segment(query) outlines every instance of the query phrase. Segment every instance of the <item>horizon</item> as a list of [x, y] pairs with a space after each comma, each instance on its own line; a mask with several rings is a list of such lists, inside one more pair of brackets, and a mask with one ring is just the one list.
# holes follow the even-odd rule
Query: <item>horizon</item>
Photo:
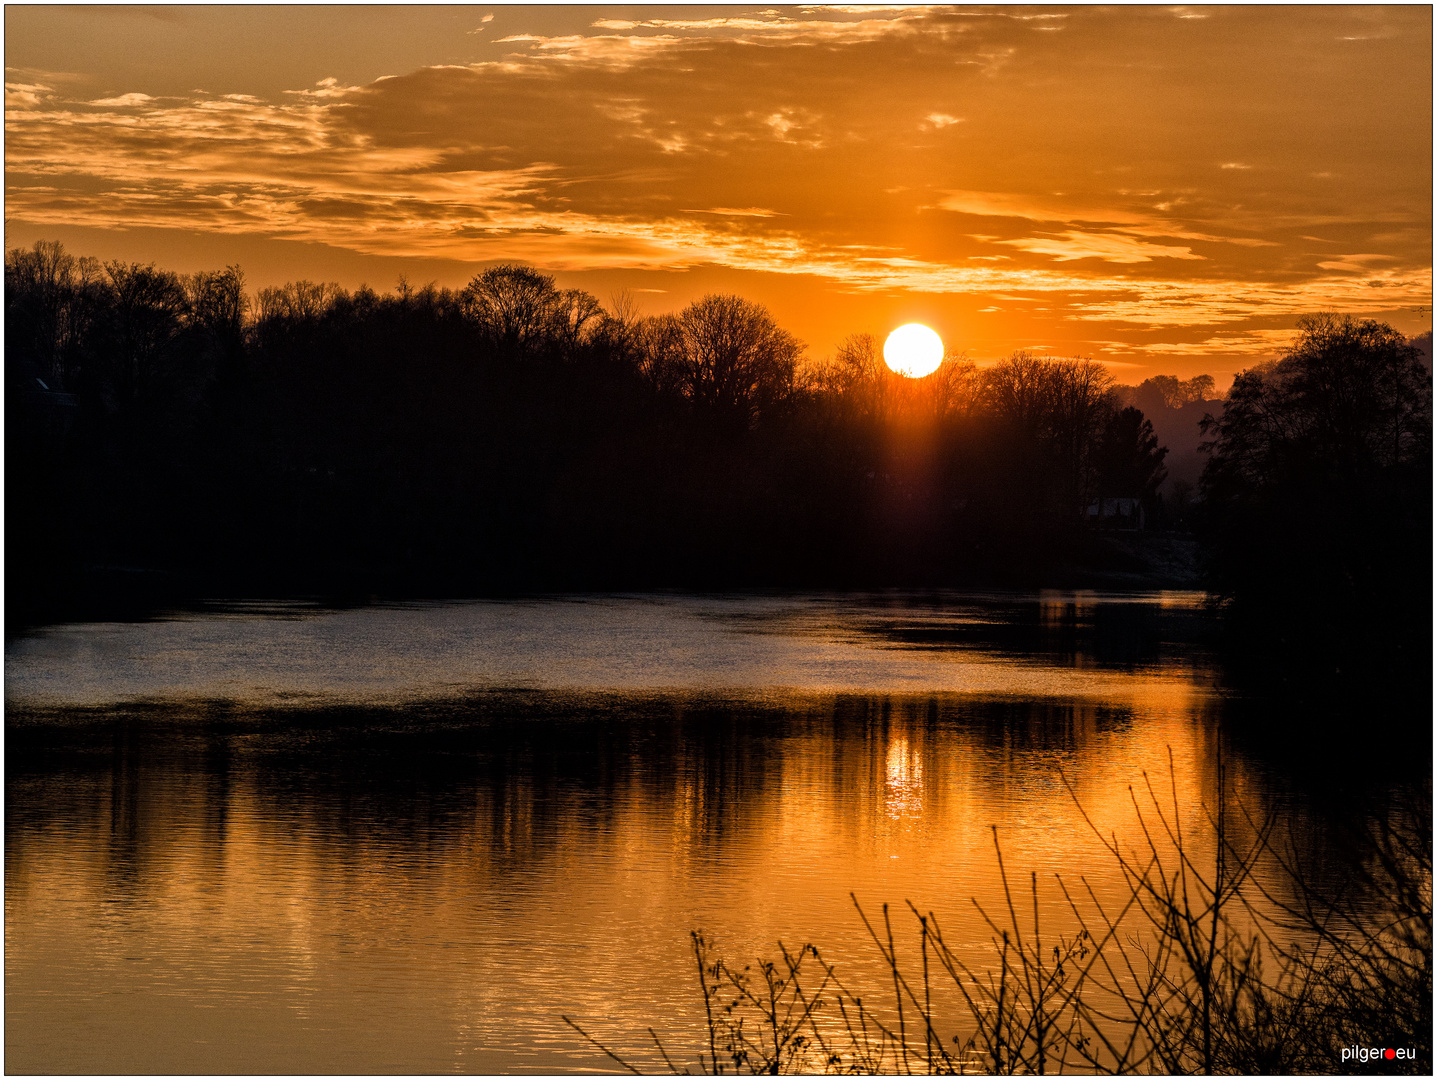
[[390, 292], [399, 278], [458, 289], [486, 265], [524, 262], [604, 301], [628, 288], [644, 315], [675, 311], [706, 292], [736, 293], [761, 303], [819, 359], [849, 335], [923, 322], [980, 365], [1024, 348], [1045, 356], [1091, 356], [1127, 385], [1157, 374], [1212, 374], [1219, 383], [1285, 349], [1302, 314], [1324, 310], [1387, 322], [1410, 338], [1428, 331], [1431, 296], [1430, 8], [1196, 9], [642, 8], [399, 8], [161, 9], [56, 7], [7, 10], [7, 248], [56, 239], [73, 253], [192, 272], [240, 264], [251, 291], [305, 278]]

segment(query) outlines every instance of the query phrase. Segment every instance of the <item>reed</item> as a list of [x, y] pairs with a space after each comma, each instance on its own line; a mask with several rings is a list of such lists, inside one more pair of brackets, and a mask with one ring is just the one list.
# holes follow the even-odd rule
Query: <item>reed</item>
[[[1005, 904], [996, 914], [973, 902], [992, 935], [992, 962], [975, 971], [945, 937], [937, 916], [907, 904], [916, 950], [901, 957], [888, 904], [872, 919], [854, 897], [855, 908], [887, 970], [889, 985], [867, 1004], [810, 943], [795, 952], [779, 943], [779, 958], [736, 969], [697, 931], [691, 937], [707, 1035], [706, 1044], [679, 1065], [651, 1027], [648, 1032], [668, 1072], [728, 1073], [965, 1074], [1246, 1074], [1351, 1072], [1360, 1066], [1351, 1051], [1374, 1045], [1412, 1049], [1415, 1056], [1381, 1061], [1383, 1073], [1429, 1073], [1432, 1023], [1432, 863], [1430, 796], [1374, 826], [1364, 867], [1338, 891], [1322, 892], [1271, 816], [1257, 821], [1239, 804], [1226, 806], [1219, 774], [1219, 805], [1207, 815], [1216, 854], [1200, 866], [1192, 839], [1182, 833], [1175, 784], [1162, 796], [1148, 780], [1132, 794], [1141, 842], [1126, 850], [1083, 815], [1127, 883], [1122, 904], [1105, 906], [1087, 882], [1055, 882], [1079, 929], [1065, 936], [1044, 936], [1037, 875], [1028, 874], [1023, 897], [1012, 887], [995, 829], [994, 843]], [[584, 1037], [632, 1073], [641, 1069], [565, 1017]], [[939, 996], [961, 1004], [946, 1014], [934, 1004]], [[1245, 824], [1240, 843], [1228, 827], [1230, 817]]]

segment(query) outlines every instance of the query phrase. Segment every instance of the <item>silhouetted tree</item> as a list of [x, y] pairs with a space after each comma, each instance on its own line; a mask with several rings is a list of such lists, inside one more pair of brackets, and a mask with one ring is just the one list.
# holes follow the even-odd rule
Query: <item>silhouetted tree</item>
[[[429, 590], [450, 595], [498, 588], [930, 583], [1015, 574], [1033, 584], [1067, 551], [1080, 548], [1080, 506], [1112, 408], [1097, 364], [1017, 358], [984, 375], [958, 355], [921, 380], [888, 371], [872, 335], [851, 336], [832, 361], [800, 366], [802, 347], [763, 307], [734, 296], [707, 296], [676, 313], [645, 318], [621, 300], [607, 314], [593, 297], [526, 266], [491, 266], [459, 291], [404, 281], [391, 293], [299, 280], [248, 296], [238, 267], [178, 276], [152, 266], [76, 259], [54, 244], [6, 254], [7, 459], [15, 505], [12, 556], [60, 575], [89, 567], [147, 567], [188, 574], [213, 591]], [[1154, 454], [1139, 431], [1127, 433], [1133, 455]], [[77, 595], [93, 592], [89, 569], [75, 579]]]
[[1043, 471], [1055, 482], [1051, 492], [1062, 512], [1076, 519], [1094, 493], [1096, 454], [1110, 416], [1115, 410], [1112, 378], [1101, 364], [1085, 359], [1043, 359], [1026, 352], [1020, 352], [981, 373], [982, 394], [985, 406], [994, 417], [1026, 437], [1032, 446], [1045, 460]]
[[664, 397], [676, 399], [682, 398], [687, 390], [689, 365], [685, 350], [683, 328], [676, 316], [665, 314], [644, 319], [636, 324], [633, 341], [637, 350], [636, 363], [645, 380], [656, 393]]
[[690, 304], [678, 317], [677, 353], [684, 392], [696, 409], [749, 423], [784, 402], [792, 391], [802, 344], [775, 324], [767, 309], [737, 296], [710, 294]]
[[1204, 428], [1213, 438], [1210, 487], [1230, 481], [1254, 491], [1281, 481], [1286, 474], [1324, 468], [1347, 470], [1398, 466], [1431, 455], [1431, 383], [1418, 351], [1402, 335], [1383, 323], [1323, 314], [1299, 320], [1300, 337], [1281, 361], [1240, 373], [1228, 395], [1225, 413]]
[[1044, 437], [1048, 432], [1053, 407], [1052, 378], [1054, 370], [1051, 362], [1025, 351], [1019, 351], [985, 371], [982, 382], [985, 404], [994, 416], [1024, 431], [1036, 440]]
[[838, 346], [832, 363], [826, 367], [823, 374], [827, 387], [835, 392], [867, 397], [874, 395], [885, 382], [891, 373], [883, 360], [877, 339], [872, 333], [851, 334]]
[[112, 401], [123, 408], [151, 397], [160, 387], [160, 383], [181, 375], [184, 359], [174, 347], [185, 325], [190, 308], [184, 287], [177, 274], [147, 266], [114, 261], [104, 264], [111, 295], [106, 326], [106, 340], [99, 357], [103, 362], [103, 377]]
[[509, 264], [489, 268], [473, 278], [460, 297], [465, 314], [476, 322], [492, 346], [511, 357], [530, 355], [544, 346], [574, 349], [589, 326], [599, 321], [603, 313], [601, 306], [593, 296], [580, 290], [558, 290], [552, 277], [527, 266]]
[[1223, 404], [1212, 375], [1201, 374], [1185, 380], [1166, 375], [1152, 376], [1136, 386], [1119, 386], [1114, 389], [1121, 404], [1138, 408], [1151, 424], [1159, 443], [1169, 451], [1163, 463], [1167, 473], [1163, 506], [1164, 513], [1176, 514], [1168, 520], [1176, 525], [1187, 522], [1184, 508], [1190, 505], [1208, 456], [1199, 449], [1205, 438], [1200, 426], [1205, 415], [1221, 415]]
[[982, 384], [976, 364], [964, 356], [950, 354], [945, 357], [938, 370], [921, 382], [929, 382], [933, 410], [937, 415], [965, 420], [974, 415], [981, 404]]
[[290, 321], [314, 321], [327, 312], [331, 305], [344, 291], [337, 283], [318, 283], [302, 280], [277, 287], [262, 289], [258, 296], [258, 315], [261, 322], [283, 318]]
[[1138, 498], [1150, 506], [1155, 502], [1157, 490], [1167, 476], [1163, 463], [1168, 448], [1160, 446], [1151, 423], [1138, 408], [1127, 406], [1112, 413], [1104, 428], [1096, 460], [1098, 494], [1106, 496]]
[[1299, 321], [1299, 337], [1281, 360], [1239, 374], [1222, 416], [1205, 422], [1211, 456], [1202, 478], [1211, 588], [1229, 604], [1230, 620], [1252, 655], [1279, 656], [1277, 670], [1304, 674], [1316, 688], [1368, 679], [1376, 671], [1407, 686], [1415, 672], [1425, 685], [1430, 674], [1431, 491], [1431, 383], [1418, 351], [1388, 325], [1344, 316], [1318, 315]]
[[978, 402], [980, 382], [975, 364], [962, 355], [947, 355], [936, 371], [925, 377], [914, 379], [892, 372], [882, 357], [879, 342], [873, 334], [852, 334], [841, 342], [831, 360], [809, 365], [804, 374], [806, 387], [814, 393], [842, 400], [853, 414], [868, 417], [890, 415], [896, 410], [933, 417], [965, 417], [971, 414]]
[[231, 265], [222, 271], [194, 273], [183, 280], [191, 323], [216, 338], [237, 343], [242, 338], [249, 309], [249, 301], [244, 289], [244, 277], [239, 267]]
[[9, 357], [31, 362], [54, 390], [70, 389], [91, 343], [96, 315], [107, 306], [102, 296], [106, 284], [99, 262], [91, 257], [76, 258], [55, 241], [37, 241], [30, 250], [12, 249], [6, 253], [6, 346]]

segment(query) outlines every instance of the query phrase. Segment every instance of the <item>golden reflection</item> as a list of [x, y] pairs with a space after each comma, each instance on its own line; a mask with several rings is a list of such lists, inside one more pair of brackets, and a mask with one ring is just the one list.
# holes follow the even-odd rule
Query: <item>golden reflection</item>
[[1046, 628], [1051, 628], [1061, 626], [1066, 616], [1068, 605], [1067, 595], [1050, 590], [1043, 590], [1039, 595], [1039, 620], [1041, 625]]
[[[287, 758], [268, 734], [233, 743], [221, 784], [207, 770], [214, 759], [124, 733], [106, 775], [81, 780], [40, 772], [14, 792], [7, 853], [8, 1064], [19, 1071], [371, 1071], [380, 1060], [413, 1071], [603, 1068], [557, 1019], [563, 1013], [654, 1027], [676, 1039], [694, 1023], [686, 931], [702, 926], [731, 957], [769, 955], [775, 941], [815, 940], [857, 985], [878, 976], [848, 894], [869, 904], [910, 900], [937, 911], [953, 940], [988, 941], [968, 899], [1002, 910], [992, 829], [996, 825], [1010, 874], [1039, 873], [1042, 919], [1057, 932], [1071, 922], [1051, 877], [1085, 878], [1105, 904], [1124, 888], [1073, 799], [1097, 830], [1137, 843], [1132, 790], [1143, 803], [1149, 779], [1192, 843], [1202, 846], [1215, 796], [1215, 746], [1200, 708], [1170, 711], [1158, 681], [1155, 702], [1026, 701], [945, 695], [870, 696], [798, 694], [695, 712], [659, 701], [635, 720], [555, 705], [564, 736], [536, 723], [466, 728], [467, 767], [438, 774], [423, 735], [408, 744], [423, 784], [394, 784], [384, 771], [349, 773], [338, 750]], [[1265, 791], [1260, 774], [1231, 759], [1227, 783], [1260, 818]], [[355, 734], [342, 728], [322, 737], [340, 748]], [[104, 812], [77, 815], [93, 794]]]
[[920, 814], [923, 808], [923, 761], [919, 753], [909, 742], [907, 737], [901, 735], [892, 739], [887, 750], [884, 790], [884, 811], [891, 819]]

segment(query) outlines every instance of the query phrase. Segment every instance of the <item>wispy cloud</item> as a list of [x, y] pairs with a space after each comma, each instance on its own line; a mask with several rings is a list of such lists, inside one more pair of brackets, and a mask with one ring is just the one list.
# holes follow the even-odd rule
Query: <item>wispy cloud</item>
[[155, 100], [149, 95], [141, 93], [129, 93], [119, 96], [95, 100], [87, 103], [94, 106], [108, 108], [126, 108], [146, 105]]
[[[1156, 245], [1135, 244], [1129, 237], [1196, 241], [1252, 247], [1279, 247], [1276, 241], [1250, 236], [1221, 235], [1197, 230], [1156, 210], [1172, 210], [1173, 204], [1150, 201], [1162, 192], [1111, 192], [1107, 203], [1099, 205], [1065, 196], [971, 191], [949, 191], [937, 202], [937, 208], [971, 216], [1013, 218], [1036, 223], [1060, 223], [1079, 227], [1056, 239], [982, 237], [991, 241], [1010, 244], [1026, 250], [1068, 258], [1102, 257], [1105, 250], [1111, 262], [1143, 262], [1155, 257], [1203, 258], [1187, 249], [1150, 250]], [[1108, 231], [1099, 234], [1090, 230], [1092, 225], [1108, 225]], [[1091, 256], [1062, 253], [1078, 251], [1086, 247]]]
[[1332, 259], [1318, 262], [1317, 266], [1323, 269], [1356, 273], [1369, 274], [1375, 264], [1395, 261], [1394, 256], [1383, 254], [1351, 254], [1338, 256]]
[[1189, 248], [1153, 244], [1112, 233], [1079, 232], [1070, 230], [1057, 236], [1033, 237], [996, 241], [1033, 253], [1050, 255], [1059, 261], [1066, 261], [1092, 258], [1115, 263], [1145, 263], [1157, 258], [1199, 260], [1204, 256], [1194, 254]]
[[782, 215], [777, 211], [758, 207], [739, 208], [719, 207], [702, 210], [692, 210], [684, 212], [711, 214], [730, 217], [769, 218]]
[[1248, 329], [1222, 332], [1197, 341], [1136, 344], [1112, 343], [1117, 347], [1154, 356], [1175, 357], [1187, 356], [1225, 358], [1239, 363], [1279, 355], [1293, 343], [1297, 333], [1291, 329]]

